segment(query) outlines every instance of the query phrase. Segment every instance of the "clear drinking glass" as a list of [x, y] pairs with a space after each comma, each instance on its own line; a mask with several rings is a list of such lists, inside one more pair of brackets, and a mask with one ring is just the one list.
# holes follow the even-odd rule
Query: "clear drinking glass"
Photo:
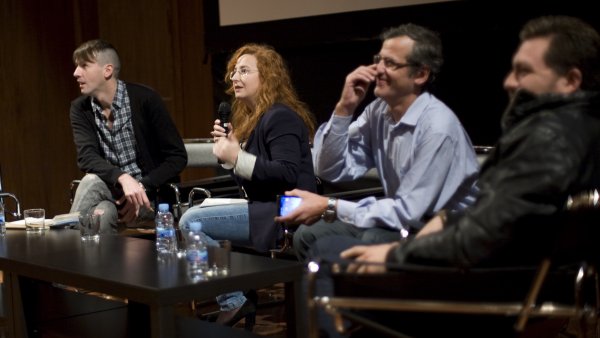
[[40, 233], [46, 229], [45, 220], [45, 210], [40, 208], [36, 208], [34, 209], [28, 209], [24, 210], [24, 216], [26, 231], [33, 233]]
[[89, 241], [98, 242], [100, 238], [99, 233], [100, 227], [100, 223], [101, 215], [92, 213], [90, 214], [79, 215], [79, 227], [82, 241]]

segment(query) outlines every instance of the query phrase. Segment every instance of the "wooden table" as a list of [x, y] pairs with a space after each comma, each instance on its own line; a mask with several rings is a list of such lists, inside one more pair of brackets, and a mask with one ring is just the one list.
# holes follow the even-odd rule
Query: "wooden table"
[[85, 243], [81, 241], [77, 230], [48, 230], [41, 234], [30, 234], [20, 230], [8, 230], [6, 235], [0, 238], [0, 270], [4, 271], [5, 296], [4, 301], [10, 337], [27, 337], [27, 332], [19, 286], [19, 277], [25, 277], [42, 281], [57, 283], [125, 298], [132, 304], [138, 303], [148, 307], [150, 314], [150, 327], [151, 337], [173, 337], [175, 330], [175, 304], [208, 298], [230, 291], [264, 288], [277, 283], [285, 283], [288, 336], [303, 337], [300, 305], [303, 265], [297, 262], [273, 259], [253, 255], [231, 252], [231, 272], [228, 277], [194, 283], [187, 276], [185, 261], [176, 258], [163, 260], [158, 257], [154, 241], [120, 236], [101, 235], [100, 243]]

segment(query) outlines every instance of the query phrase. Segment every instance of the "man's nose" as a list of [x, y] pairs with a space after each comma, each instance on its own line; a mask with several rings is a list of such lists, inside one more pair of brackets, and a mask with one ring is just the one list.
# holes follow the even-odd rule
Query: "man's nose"
[[513, 91], [517, 89], [518, 85], [514, 72], [510, 72], [506, 77], [504, 81], [503, 86], [506, 91]]

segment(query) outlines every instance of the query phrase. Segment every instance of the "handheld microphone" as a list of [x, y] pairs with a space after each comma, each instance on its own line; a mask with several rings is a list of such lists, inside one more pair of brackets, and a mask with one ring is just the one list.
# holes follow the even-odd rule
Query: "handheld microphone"
[[231, 107], [229, 103], [224, 101], [222, 102], [221, 102], [218, 108], [218, 116], [222, 127], [225, 129], [225, 133], [228, 134], [229, 130], [228, 126], [229, 122], [229, 118], [231, 113]]
[[[228, 126], [229, 122], [229, 117], [231, 113], [231, 107], [229, 103], [224, 101], [222, 102], [221, 102], [218, 108], [218, 117], [220, 121], [220, 125], [225, 129], [225, 133], [228, 134], [229, 130]], [[224, 164], [222, 163], [224, 162], [219, 159], [216, 161], [220, 164]]]

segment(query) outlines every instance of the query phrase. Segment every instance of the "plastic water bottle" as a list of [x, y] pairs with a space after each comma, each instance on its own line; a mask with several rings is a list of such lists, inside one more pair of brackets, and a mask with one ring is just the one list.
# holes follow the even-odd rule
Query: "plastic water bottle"
[[0, 235], [4, 235], [6, 232], [5, 217], [4, 206], [1, 199], [0, 200]]
[[187, 270], [189, 278], [194, 282], [206, 279], [208, 270], [208, 255], [206, 243], [203, 239], [202, 234], [195, 234], [191, 231], [188, 236], [192, 238], [188, 243], [186, 251]]
[[178, 248], [177, 255], [178, 258], [186, 258], [186, 253], [188, 245], [193, 241], [195, 233], [199, 235], [202, 227], [202, 223], [198, 221], [186, 223], [185, 224], [181, 223], [179, 225], [180, 234], [179, 234], [181, 238], [177, 238], [179, 242], [177, 244]]
[[159, 204], [158, 211], [155, 219], [156, 227], [156, 246], [158, 254], [176, 254], [177, 249], [176, 246], [176, 241], [174, 225], [174, 216], [170, 213], [168, 204]]
[[190, 222], [182, 226], [182, 234], [186, 243], [186, 246], [193, 241], [194, 237], [194, 235], [200, 234], [202, 227], [202, 223], [198, 221], [193, 221], [195, 222]]

